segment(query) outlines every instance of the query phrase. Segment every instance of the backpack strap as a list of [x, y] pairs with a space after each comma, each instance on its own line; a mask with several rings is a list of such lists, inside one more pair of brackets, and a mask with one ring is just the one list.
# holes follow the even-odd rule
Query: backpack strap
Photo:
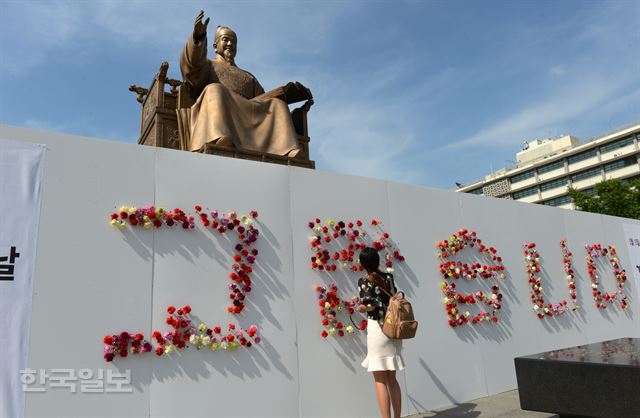
[[[385, 288], [386, 286], [375, 277], [374, 277], [369, 273], [365, 275], [365, 279], [374, 284], [381, 290], [391, 298], [394, 297]], [[393, 279], [391, 279], [390, 284], [391, 286], [395, 287], [394, 282], [393, 284]]]

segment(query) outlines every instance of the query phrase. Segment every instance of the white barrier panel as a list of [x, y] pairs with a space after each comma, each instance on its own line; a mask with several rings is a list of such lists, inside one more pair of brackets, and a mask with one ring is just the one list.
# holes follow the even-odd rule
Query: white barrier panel
[[45, 150], [43, 146], [19, 141], [5, 140], [0, 143], [0, 223], [0, 331], [0, 382], [0, 418], [24, 415], [25, 399], [21, 381], [30, 379], [31, 375], [19, 373], [27, 367], [28, 338], [30, 325], [38, 227], [40, 211], [40, 196]]
[[[622, 224], [640, 227], [640, 222], [337, 174], [95, 140], [2, 126], [0, 136], [48, 144], [44, 186], [28, 367], [35, 369], [89, 369], [131, 374], [130, 393], [82, 393], [79, 378], [77, 394], [66, 388], [47, 386], [45, 393], [28, 393], [26, 416], [176, 416], [261, 417], [265, 416], [356, 417], [378, 416], [371, 376], [360, 366], [366, 350], [363, 332], [324, 338], [315, 285], [336, 283], [342, 298], [354, 296], [358, 274], [339, 269], [330, 273], [312, 270], [309, 220], [363, 220], [372, 235], [371, 218], [379, 219], [406, 261], [394, 263], [397, 285], [406, 291], [420, 322], [417, 338], [404, 342], [407, 371], [398, 374], [403, 391], [403, 416], [516, 388], [513, 357], [583, 343], [639, 335], [637, 283], [634, 278]], [[245, 309], [238, 315], [227, 314], [229, 274], [234, 254], [234, 234], [222, 235], [198, 225], [193, 229], [127, 227], [121, 231], [109, 225], [109, 214], [122, 205], [143, 207], [150, 204], [194, 213], [193, 205], [244, 214], [257, 209], [258, 249]], [[457, 281], [460, 292], [486, 291], [496, 281], [503, 296], [498, 322], [449, 327], [444, 305], [437, 244], [463, 228], [476, 232], [486, 245], [495, 247], [505, 268], [506, 279]], [[257, 324], [262, 340], [257, 346], [235, 350], [180, 350], [168, 357], [147, 353], [118, 358], [110, 363], [103, 362], [103, 336], [123, 331], [140, 332], [149, 340], [154, 330], [167, 331], [166, 307], [191, 305], [193, 320], [212, 326], [233, 322], [244, 328]], [[623, 311], [618, 302], [601, 311], [594, 305], [584, 246], [590, 244], [612, 245], [618, 250], [619, 264], [629, 272], [625, 290], [630, 307]], [[538, 319], [533, 312], [522, 244], [535, 241], [539, 252], [543, 293], [547, 304], [569, 299], [560, 241], [565, 239], [572, 254], [579, 310], [558, 317]], [[596, 261], [603, 291], [612, 292], [616, 289], [611, 267], [602, 256]], [[493, 264], [468, 247], [454, 259], [470, 263]], [[475, 305], [459, 305], [474, 314], [479, 310]], [[339, 320], [350, 323], [342, 313]]]

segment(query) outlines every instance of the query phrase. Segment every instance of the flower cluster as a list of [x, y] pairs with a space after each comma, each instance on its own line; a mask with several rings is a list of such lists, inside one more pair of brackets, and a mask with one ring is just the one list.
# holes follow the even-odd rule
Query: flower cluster
[[[336, 283], [329, 285], [329, 289], [322, 285], [316, 285], [316, 291], [319, 299], [320, 313], [322, 317], [322, 324], [325, 328], [320, 335], [324, 338], [337, 334], [338, 337], [343, 337], [345, 333], [352, 334], [357, 330], [351, 325], [344, 326], [344, 324], [336, 319], [337, 315], [345, 312], [352, 316], [355, 312], [355, 308], [359, 302], [359, 298], [357, 296], [350, 300], [341, 300], [338, 295], [338, 289]], [[366, 329], [367, 321], [363, 320], [360, 325], [361, 330]]]
[[113, 361], [116, 354], [126, 358], [129, 350], [133, 354], [153, 352], [158, 356], [170, 355], [177, 349], [184, 349], [193, 346], [199, 350], [205, 348], [215, 351], [219, 349], [234, 350], [241, 346], [248, 348], [255, 344], [259, 344], [261, 340], [258, 334], [257, 326], [253, 325], [246, 330], [233, 323], [229, 323], [224, 331], [220, 326], [209, 328], [204, 322], [195, 327], [190, 317], [191, 307], [187, 305], [181, 308], [171, 306], [167, 308], [167, 317], [165, 322], [174, 329], [163, 333], [153, 330], [152, 339], [156, 343], [155, 348], [150, 341], [145, 340], [143, 334], [137, 334], [133, 336], [127, 332], [123, 332], [117, 335], [109, 335], [104, 337], [104, 359], [108, 362]]
[[[588, 273], [591, 279], [594, 300], [597, 308], [601, 309], [605, 309], [608, 303], [613, 303], [619, 296], [622, 310], [628, 308], [628, 303], [627, 298], [624, 292], [624, 286], [627, 280], [626, 274], [625, 270], [620, 268], [615, 247], [610, 245], [606, 248], [599, 244], [585, 245], [587, 255], [586, 257]], [[613, 269], [614, 277], [617, 283], [617, 291], [613, 293], [602, 292], [599, 288], [600, 283], [595, 259], [601, 257], [609, 257], [609, 261]]]
[[579, 309], [579, 305], [577, 305], [577, 296], [575, 284], [575, 273], [573, 269], [573, 256], [571, 252], [567, 249], [566, 239], [563, 239], [560, 243], [561, 248], [563, 257], [563, 267], [566, 277], [568, 284], [569, 293], [574, 305], [572, 310], [576, 310]]
[[[502, 261], [495, 248], [485, 246], [474, 231], [470, 232], [463, 228], [447, 240], [436, 243], [439, 250], [438, 256], [440, 260], [440, 272], [445, 281], [441, 282], [440, 286], [445, 296], [443, 300], [450, 327], [462, 326], [470, 321], [474, 324], [487, 321], [494, 323], [498, 322], [497, 311], [501, 308], [502, 296], [498, 285], [492, 285], [492, 294], [488, 295], [481, 290], [467, 295], [457, 292], [455, 283], [447, 283], [447, 280], [463, 278], [472, 280], [480, 277], [485, 279], [496, 278], [505, 279], [504, 267]], [[470, 264], [448, 260], [467, 247], [476, 249], [479, 253], [495, 263], [494, 265], [485, 265], [478, 263]], [[483, 310], [472, 317], [469, 311], [461, 312], [458, 305], [477, 303], [486, 305], [491, 311]]]
[[144, 335], [139, 333], [132, 335], [128, 332], [124, 331], [120, 333], [112, 335], [108, 335], [104, 337], [103, 341], [105, 345], [104, 350], [104, 360], [108, 362], [113, 361], [116, 355], [123, 357], [127, 357], [129, 351], [133, 354], [151, 352], [153, 348], [150, 342], [144, 339]]
[[172, 211], [168, 211], [161, 207], [157, 208], [153, 205], [141, 208], [122, 206], [118, 211], [111, 214], [111, 225], [122, 230], [126, 227], [127, 223], [132, 226], [138, 226], [147, 229], [152, 227], [159, 228], [163, 226], [172, 227], [177, 224], [182, 226], [185, 229], [194, 229], [194, 216], [188, 215], [180, 208], [176, 208]]
[[229, 313], [240, 314], [245, 306], [244, 301], [252, 286], [251, 277], [253, 270], [251, 265], [255, 263], [258, 252], [253, 246], [258, 239], [259, 231], [256, 227], [254, 221], [258, 216], [257, 210], [251, 211], [249, 216], [239, 215], [234, 211], [222, 216], [217, 210], [206, 213], [200, 205], [196, 205], [195, 209], [203, 227], [215, 230], [222, 234], [228, 231], [235, 231], [237, 235], [237, 242], [234, 248], [236, 253], [229, 278], [231, 282], [229, 286], [229, 298], [233, 301], [227, 308]]
[[[483, 279], [494, 278], [505, 279], [504, 268], [501, 257], [497, 255], [497, 250], [493, 247], [486, 247], [478, 237], [475, 231], [470, 232], [465, 229], [463, 229], [452, 235], [449, 239], [436, 243], [440, 252], [438, 256], [441, 260], [440, 271], [445, 279], [450, 278], [456, 279], [461, 278], [474, 279], [481, 276]], [[477, 263], [470, 265], [466, 263], [450, 261], [445, 261], [467, 247], [476, 248], [477, 251], [498, 264], [494, 265], [489, 265]]]
[[[456, 284], [443, 281], [440, 285], [445, 297], [443, 300], [448, 317], [448, 322], [451, 327], [456, 327], [468, 323], [471, 316], [471, 323], [475, 325], [480, 322], [486, 321], [490, 321], [494, 323], [498, 322], [497, 311], [501, 308], [502, 296], [497, 285], [492, 286], [492, 291], [491, 295], [487, 295], [481, 290], [474, 293], [465, 295], [456, 291]], [[457, 305], [471, 304], [475, 304], [476, 302], [487, 305], [492, 311], [482, 310], [477, 314], [472, 317], [469, 311], [461, 312]]]
[[[335, 271], [339, 268], [344, 270], [359, 271], [363, 270], [355, 256], [355, 252], [370, 245], [379, 252], [384, 251], [383, 260], [387, 272], [393, 273], [393, 261], [405, 261], [403, 257], [390, 238], [389, 234], [382, 229], [382, 222], [377, 219], [372, 219], [370, 225], [373, 229], [373, 234], [368, 234], [364, 227], [364, 223], [360, 220], [348, 222], [329, 219], [323, 223], [319, 217], [308, 223], [309, 228], [316, 234], [310, 238], [310, 246], [313, 253], [311, 260], [311, 269], [330, 272]], [[345, 240], [346, 244], [341, 247], [337, 240]], [[332, 242], [336, 245], [335, 249], [328, 248]]]
[[560, 315], [570, 311], [574, 311], [578, 309], [576, 302], [575, 277], [572, 266], [572, 255], [566, 247], [566, 240], [562, 240], [560, 244], [562, 249], [564, 270], [567, 276], [569, 293], [573, 301], [573, 305], [569, 308], [567, 300], [563, 300], [556, 304], [545, 304], [544, 298], [542, 292], [541, 277], [537, 274], [541, 271], [540, 264], [540, 257], [535, 243], [523, 243], [524, 251], [525, 265], [528, 277], [528, 281], [531, 288], [531, 300], [533, 305], [533, 309], [538, 318], [551, 317]]
[[[245, 306], [245, 298], [251, 290], [251, 276], [253, 269], [251, 265], [255, 263], [259, 251], [253, 247], [259, 236], [259, 232], [254, 221], [258, 216], [258, 212], [254, 210], [248, 215], [239, 215], [233, 211], [223, 215], [216, 210], [210, 211], [204, 211], [202, 205], [195, 205], [194, 209], [203, 227], [214, 230], [221, 234], [234, 230], [237, 234], [237, 242], [234, 247], [235, 251], [234, 260], [229, 278], [231, 282], [229, 286], [229, 297], [232, 302], [227, 308], [228, 313], [240, 314]], [[132, 226], [141, 226], [146, 229], [153, 227], [159, 228], [163, 226], [172, 227], [177, 224], [181, 225], [183, 229], [194, 229], [196, 217], [185, 213], [180, 207], [170, 211], [152, 205], [144, 208], [127, 207], [127, 206], [120, 207], [118, 212], [111, 215], [111, 225], [123, 230], [128, 223]]]

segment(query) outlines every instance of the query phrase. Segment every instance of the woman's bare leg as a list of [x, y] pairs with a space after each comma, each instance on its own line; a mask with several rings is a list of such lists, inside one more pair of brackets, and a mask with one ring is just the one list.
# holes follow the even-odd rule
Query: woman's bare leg
[[401, 410], [401, 390], [397, 380], [395, 371], [387, 371], [387, 385], [390, 396], [391, 403], [393, 407], [394, 418], [400, 418]]
[[379, 407], [381, 414], [382, 418], [390, 418], [390, 403], [389, 394], [387, 386], [387, 371], [374, 371], [373, 375], [375, 383], [375, 389]]

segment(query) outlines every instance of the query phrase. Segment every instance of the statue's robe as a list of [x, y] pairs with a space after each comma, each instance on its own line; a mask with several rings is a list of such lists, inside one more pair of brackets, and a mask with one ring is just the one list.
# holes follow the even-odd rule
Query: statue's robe
[[226, 62], [223, 58], [217, 55], [215, 60], [207, 59], [207, 38], [196, 44], [190, 35], [180, 58], [180, 66], [183, 78], [190, 86], [192, 93], [198, 97], [189, 114], [189, 150], [194, 151], [202, 150], [207, 143], [225, 142], [232, 141], [236, 149], [245, 149], [280, 155], [286, 155], [299, 148], [297, 137], [289, 111], [285, 102], [279, 99], [253, 99], [264, 92], [263, 88], [252, 74]]

